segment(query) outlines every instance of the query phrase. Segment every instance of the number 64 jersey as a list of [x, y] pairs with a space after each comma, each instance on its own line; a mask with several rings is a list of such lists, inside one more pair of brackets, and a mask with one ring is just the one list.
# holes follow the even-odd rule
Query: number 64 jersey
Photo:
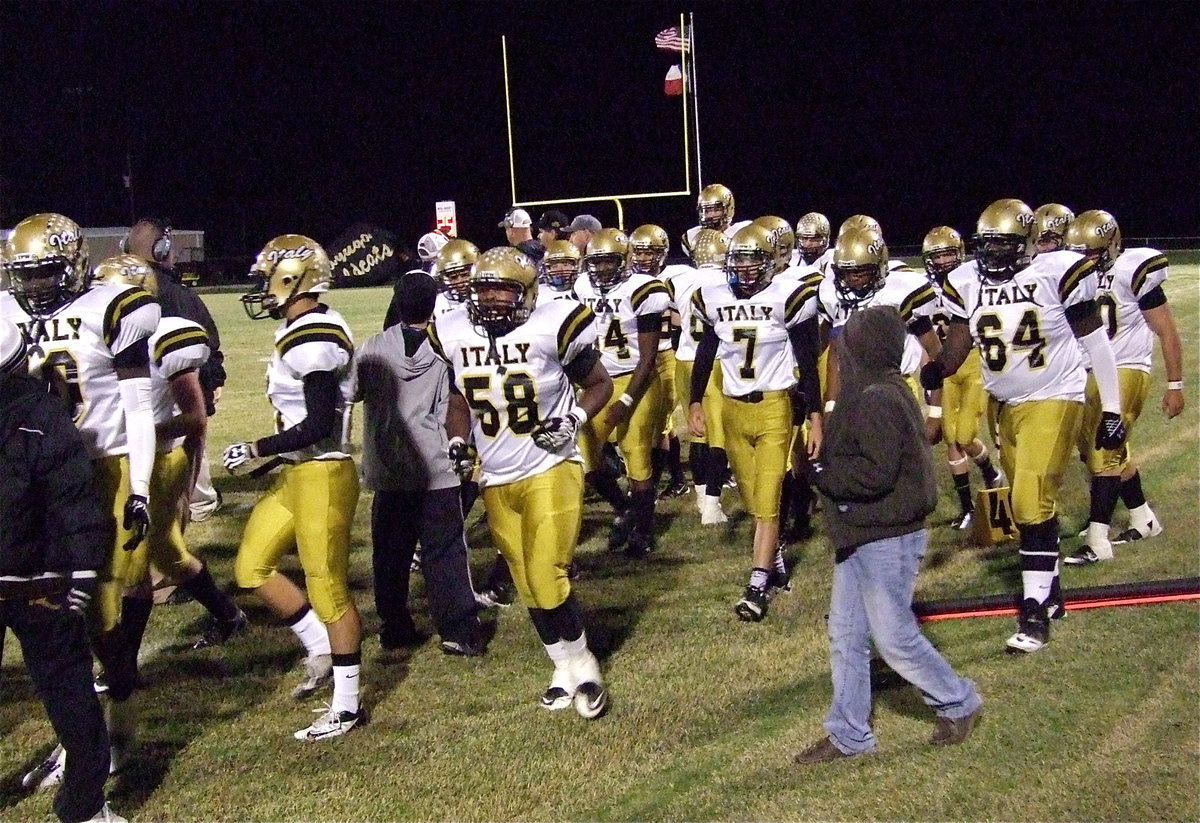
[[1079, 345], [1068, 321], [1068, 308], [1096, 299], [1097, 283], [1095, 263], [1072, 251], [1058, 251], [1039, 254], [1008, 282], [992, 282], [982, 277], [974, 259], [953, 270], [945, 282], [943, 306], [950, 315], [965, 319], [982, 357], [984, 387], [997, 399], [1011, 403], [1048, 399], [1083, 401], [1086, 376]]
[[493, 341], [473, 325], [466, 310], [442, 314], [428, 330], [433, 348], [449, 364], [455, 384], [472, 411], [473, 438], [481, 459], [482, 486], [505, 485], [543, 472], [564, 461], [583, 462], [575, 443], [553, 454], [535, 445], [530, 435], [538, 423], [549, 418], [565, 416], [575, 404], [575, 391], [564, 369], [597, 341], [592, 310], [572, 300], [555, 300], [538, 304], [525, 323]]

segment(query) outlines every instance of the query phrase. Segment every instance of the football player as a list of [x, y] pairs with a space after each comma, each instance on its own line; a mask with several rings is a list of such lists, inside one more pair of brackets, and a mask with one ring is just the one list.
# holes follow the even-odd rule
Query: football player
[[[189, 593], [210, 612], [212, 622], [194, 648], [220, 644], [247, 626], [247, 618], [232, 599], [216, 585], [206, 564], [187, 550], [183, 535], [183, 499], [188, 492], [198, 449], [203, 447], [208, 421], [198, 372], [210, 355], [207, 332], [199, 324], [182, 318], [164, 316], [149, 341], [151, 383], [159, 447], [151, 477], [150, 526], [145, 540], [132, 557], [122, 609], [123, 630], [128, 636], [134, 667], [152, 604], [147, 563], [152, 565], [173, 583]], [[102, 260], [92, 275], [93, 282], [138, 287], [158, 297], [157, 271], [145, 260], [129, 253]]]
[[[1067, 230], [1066, 247], [1096, 262], [1099, 284], [1096, 302], [1115, 357], [1120, 387], [1121, 413], [1127, 433], [1131, 433], [1148, 395], [1154, 336], [1159, 339], [1168, 383], [1160, 405], [1169, 420], [1183, 412], [1182, 343], [1162, 285], [1168, 277], [1168, 260], [1160, 251], [1149, 248], [1123, 249], [1119, 225], [1109, 212], [1093, 210], [1080, 214]], [[1064, 561], [1075, 566], [1113, 558], [1112, 545], [1159, 535], [1163, 527], [1145, 499], [1137, 466], [1132, 459], [1128, 442], [1116, 450], [1098, 448], [1090, 438], [1081, 438], [1080, 449], [1091, 474], [1091, 509], [1083, 547]], [[1093, 429], [1103, 410], [1095, 374], [1088, 377], [1082, 433]], [[1109, 528], [1118, 497], [1128, 506], [1131, 526], [1114, 541], [1110, 541]]]
[[1032, 234], [1035, 246], [1035, 253], [1041, 253], [1065, 249], [1065, 237], [1070, 226], [1075, 217], [1074, 213], [1067, 207], [1056, 203], [1049, 203], [1041, 206], [1034, 211]]
[[797, 240], [797, 261], [818, 268], [823, 274], [832, 255], [830, 250], [831, 228], [828, 218], [823, 214], [809, 211], [796, 222], [795, 232]]
[[695, 244], [695, 240], [700, 231], [705, 228], [720, 231], [730, 238], [739, 229], [749, 224], [750, 221], [734, 222], [735, 208], [735, 199], [730, 189], [722, 184], [716, 183], [704, 186], [698, 197], [697, 204], [698, 224], [685, 232], [682, 239], [682, 245], [685, 253], [690, 257]]
[[438, 252], [433, 262], [432, 275], [438, 280], [441, 290], [435, 302], [434, 317], [464, 306], [467, 298], [470, 272], [479, 255], [479, 249], [472, 243], [464, 239], [454, 239], [445, 244]]
[[[960, 515], [953, 523], [954, 529], [963, 530], [970, 528], [974, 512], [969, 473], [969, 460], [977, 465], [987, 486], [992, 489], [1003, 485], [1003, 479], [990, 460], [986, 446], [978, 437], [979, 421], [985, 407], [986, 395], [983, 389], [979, 352], [973, 348], [955, 374], [945, 379], [941, 396], [942, 432], [953, 482], [960, 506]], [[966, 261], [965, 245], [958, 231], [948, 226], [939, 226], [930, 230], [923, 239], [922, 256], [929, 281], [937, 288], [939, 304], [946, 279], [949, 273]], [[935, 330], [943, 340], [950, 316], [940, 307], [934, 316]], [[936, 418], [938, 406], [929, 406], [928, 413]]]
[[1020, 200], [1006, 199], [993, 202], [978, 218], [975, 239], [976, 257], [949, 273], [944, 290], [944, 307], [951, 316], [942, 353], [922, 367], [921, 384], [932, 391], [961, 366], [974, 341], [981, 354], [985, 390], [999, 403], [998, 420], [1001, 460], [1010, 482], [1013, 516], [1020, 530], [1020, 561], [1023, 591], [1017, 632], [1007, 640], [1006, 649], [1017, 654], [1040, 650], [1049, 639], [1049, 619], [1064, 614], [1059, 579], [1059, 546], [1056, 500], [1068, 454], [1081, 424], [1086, 377], [1080, 343], [1090, 356], [1103, 408], [1094, 438], [1098, 448], [1118, 449], [1125, 440], [1116, 363], [1097, 308], [1095, 262], [1077, 253], [1063, 250], [1033, 255], [1032, 210]]
[[538, 295], [539, 302], [554, 300], [577, 300], [574, 290], [574, 285], [579, 275], [582, 263], [582, 252], [568, 240], [554, 240], [547, 246], [545, 255], [538, 264], [539, 272], [539, 284], [545, 288], [539, 288]]
[[744, 594], [734, 607], [739, 619], [758, 622], [766, 616], [770, 588], [786, 586], [786, 569], [781, 568], [778, 513], [784, 474], [787, 470], [793, 412], [790, 394], [799, 373], [809, 404], [810, 454], [819, 452], [822, 426], [816, 370], [817, 349], [815, 287], [810, 283], [775, 278], [777, 254], [768, 231], [753, 224], [738, 231], [731, 240], [725, 268], [727, 283], [700, 286], [692, 296], [693, 310], [705, 327], [693, 368], [690, 393], [689, 426], [694, 435], [705, 434], [705, 416], [702, 402], [715, 357], [722, 361], [723, 419], [727, 450], [745, 507], [755, 519], [751, 575]]
[[[664, 384], [659, 380], [656, 363], [664, 315], [669, 303], [668, 291], [659, 279], [630, 271], [630, 238], [619, 229], [603, 229], [590, 240], [583, 261], [586, 276], [576, 280], [575, 291], [580, 301], [591, 310], [598, 338], [602, 365], [614, 382], [614, 398], [584, 426], [580, 440], [588, 466], [587, 479], [618, 513], [608, 540], [610, 551], [625, 546], [627, 555], [637, 557], [653, 549], [652, 521], [656, 495], [652, 482], [652, 450], [662, 430], [660, 414], [663, 404]], [[601, 449], [613, 433], [626, 461], [630, 492], [627, 513], [615, 478], [603, 471]]]
[[[693, 265], [668, 280], [668, 290], [671, 296], [672, 323], [678, 330], [675, 383], [683, 397], [690, 399], [691, 380], [697, 345], [703, 336], [703, 323], [693, 310], [692, 295], [703, 285], [716, 285], [726, 282], [724, 266], [730, 240], [720, 231], [705, 229], [697, 235], [692, 252]], [[719, 361], [714, 361], [712, 372], [702, 402], [706, 423], [703, 435], [693, 435], [689, 448], [689, 461], [702, 525], [718, 525], [728, 520], [721, 506], [720, 495], [724, 484], [727, 462], [723, 429], [721, 419], [723, 399]]]
[[568, 574], [581, 522], [583, 475], [576, 435], [580, 427], [604, 408], [614, 389], [594, 347], [596, 333], [590, 308], [568, 300], [537, 303], [538, 282], [535, 266], [525, 255], [511, 256], [494, 249], [482, 254], [472, 273], [467, 312], [454, 312], [438, 317], [430, 333], [434, 348], [449, 363], [456, 390], [447, 419], [451, 461], [469, 467], [475, 462], [465, 442], [473, 435], [482, 469], [483, 498], [490, 532], [509, 566], [520, 597], [555, 668], [551, 683], [541, 698], [541, 706], [555, 711], [573, 705], [580, 715], [590, 719], [604, 713], [608, 698], [597, 660], [588, 648], [580, 607], [572, 591]]
[[[922, 394], [915, 378], [924, 356], [935, 358], [940, 350], [940, 342], [931, 319], [938, 307], [937, 292], [925, 276], [903, 265], [889, 270], [888, 248], [874, 220], [857, 214], [846, 221], [836, 241], [830, 266], [832, 275], [820, 281], [818, 296], [820, 313], [830, 335], [836, 336], [852, 312], [873, 305], [889, 305], [897, 307], [908, 330], [901, 370], [920, 402]], [[838, 390], [836, 347], [829, 345], [825, 393], [827, 402], [835, 402]], [[936, 418], [930, 425], [931, 430], [937, 426]]]
[[[14, 322], [26, 336], [29, 373], [42, 377], [70, 410], [93, 460], [94, 481], [111, 515], [115, 538], [99, 580], [92, 641], [108, 686], [105, 710], [115, 771], [122, 767], [136, 730], [136, 649], [132, 655], [122, 623], [122, 599], [132, 558], [150, 526], [149, 490], [156, 448], [150, 369], [149, 339], [160, 321], [160, 307], [149, 293], [137, 287], [104, 283], [87, 290], [88, 248], [80, 226], [61, 214], [44, 213], [25, 218], [14, 228], [6, 243], [3, 267], [9, 278], [11, 292], [0, 295], [0, 316]], [[33, 771], [45, 773], [33, 783], [62, 772], [55, 768], [62, 751], [58, 749]]]
[[[664, 471], [669, 469], [671, 481], [661, 494], [662, 498], [677, 497], [688, 493], [682, 470], [680, 441], [674, 430], [674, 410], [678, 401], [675, 379], [676, 362], [671, 313], [664, 310], [662, 317], [662, 331], [659, 339], [656, 369], [662, 388], [662, 402], [655, 414], [660, 423], [661, 436], [652, 451], [652, 486], [656, 491]], [[670, 293], [669, 281], [682, 273], [691, 270], [690, 266], [666, 263], [669, 250], [669, 236], [662, 227], [652, 224], [645, 224], [635, 229], [630, 235], [631, 260], [630, 267], [635, 274], [642, 274], [657, 278], [668, 287], [668, 301]]]
[[[350, 532], [359, 493], [359, 478], [349, 452], [349, 429], [353, 392], [351, 362], [354, 349], [350, 328], [341, 315], [319, 302], [319, 295], [331, 288], [331, 263], [322, 247], [306, 236], [291, 234], [275, 237], [261, 250], [250, 272], [259, 282], [241, 301], [251, 319], [269, 318], [282, 321], [275, 334], [273, 352], [267, 368], [267, 397], [276, 414], [276, 434], [253, 441], [232, 444], [224, 450], [223, 465], [234, 474], [257, 458], [279, 456], [273, 462], [283, 466], [250, 514], [235, 561], [237, 585], [254, 591], [294, 632], [306, 649], [305, 678], [291, 693], [298, 700], [311, 696], [333, 679], [333, 698], [326, 712], [293, 736], [309, 742], [344, 735], [368, 720], [360, 705], [361, 621], [347, 581]], [[295, 546], [304, 572], [307, 595], [277, 570], [281, 556]]]

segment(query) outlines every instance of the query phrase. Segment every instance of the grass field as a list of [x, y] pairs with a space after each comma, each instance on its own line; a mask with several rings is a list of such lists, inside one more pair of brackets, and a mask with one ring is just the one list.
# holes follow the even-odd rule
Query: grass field
[[[156, 609], [143, 651], [144, 717], [141, 743], [130, 772], [110, 785], [113, 807], [135, 820], [1200, 820], [1200, 623], [1197, 603], [1081, 611], [1055, 624], [1050, 646], [1029, 658], [1002, 654], [1013, 618], [981, 618], [930, 623], [926, 632], [960, 672], [975, 679], [986, 701], [985, 717], [967, 744], [945, 751], [927, 746], [933, 717], [910, 686], [877, 692], [874, 720], [881, 748], [878, 755], [799, 770], [790, 755], [817, 738], [831, 692], [824, 624], [833, 560], [820, 537], [798, 547], [794, 592], [776, 599], [765, 623], [741, 624], [731, 611], [748, 571], [750, 523], [741, 515], [725, 527], [701, 529], [690, 497], [659, 504], [659, 550], [643, 562], [630, 561], [605, 551], [606, 519], [597, 504], [588, 505], [579, 553], [587, 626], [612, 691], [613, 707], [605, 719], [586, 723], [572, 712], [546, 713], [535, 705], [551, 671], [527, 618], [518, 607], [498, 611], [488, 655], [478, 659], [445, 658], [432, 642], [408, 655], [380, 652], [370, 588], [369, 495], [363, 494], [355, 523], [351, 579], [369, 631], [364, 647], [363, 696], [373, 723], [347, 737], [312, 746], [291, 739], [319, 704], [290, 700], [302, 652], [296, 640], [250, 597], [241, 598], [255, 625], [224, 647], [192, 653], [183, 645], [201, 627], [203, 612], [195, 603]], [[1200, 519], [1197, 264], [1175, 266], [1167, 290], [1185, 343], [1188, 410], [1169, 424], [1157, 410], [1164, 380], [1160, 366], [1134, 444], [1150, 499], [1167, 530], [1159, 539], [1118, 548], [1116, 561], [1063, 572], [1066, 588], [1198, 575], [1197, 524]], [[230, 381], [210, 434], [209, 455], [218, 458], [225, 443], [268, 434], [272, 415], [262, 394], [274, 323], [245, 319], [234, 294], [205, 297], [222, 329]], [[19, 776], [50, 749], [52, 735], [10, 639], [0, 679], [0, 820], [44, 820], [51, 816], [49, 795], [23, 795]], [[1012, 592], [1019, 578], [1013, 547], [982, 549], [964, 545], [946, 524], [957, 511], [947, 476], [918, 599]], [[208, 559], [218, 580], [228, 582], [242, 526], [263, 482], [229, 478], [215, 465], [227, 505], [219, 515], [188, 530], [192, 546]], [[327, 302], [347, 316], [359, 340], [378, 330], [389, 295], [385, 290], [334, 292]], [[1086, 519], [1086, 477], [1074, 464], [1061, 501], [1064, 534]], [[468, 524], [476, 578], [483, 576], [493, 554], [478, 505]], [[429, 629], [419, 579], [413, 594], [418, 623]], [[729, 494], [726, 510], [742, 512]]]

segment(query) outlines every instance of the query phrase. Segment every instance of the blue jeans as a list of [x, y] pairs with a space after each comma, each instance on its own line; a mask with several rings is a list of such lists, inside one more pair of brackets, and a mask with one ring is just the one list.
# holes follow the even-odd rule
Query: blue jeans
[[833, 743], [846, 754], [872, 751], [877, 743], [869, 724], [871, 705], [870, 663], [870, 640], [891, 669], [918, 688], [924, 700], [939, 716], [957, 720], [975, 711], [983, 703], [972, 681], [957, 676], [949, 664], [922, 633], [911, 607], [916, 579], [928, 540], [925, 528], [899, 537], [888, 538], [863, 545], [849, 558], [835, 566], [828, 624], [833, 690], [833, 702], [823, 723]]

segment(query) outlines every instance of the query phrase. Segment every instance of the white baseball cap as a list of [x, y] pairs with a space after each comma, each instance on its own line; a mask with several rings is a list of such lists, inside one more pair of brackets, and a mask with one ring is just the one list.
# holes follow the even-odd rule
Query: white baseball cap
[[533, 222], [530, 215], [526, 210], [519, 208], [514, 208], [509, 211], [498, 225], [499, 228], [524, 228], [531, 227]]
[[427, 233], [421, 237], [417, 244], [417, 248], [419, 259], [423, 262], [430, 262], [436, 257], [438, 253], [449, 241], [447, 237], [438, 231], [433, 231]]

